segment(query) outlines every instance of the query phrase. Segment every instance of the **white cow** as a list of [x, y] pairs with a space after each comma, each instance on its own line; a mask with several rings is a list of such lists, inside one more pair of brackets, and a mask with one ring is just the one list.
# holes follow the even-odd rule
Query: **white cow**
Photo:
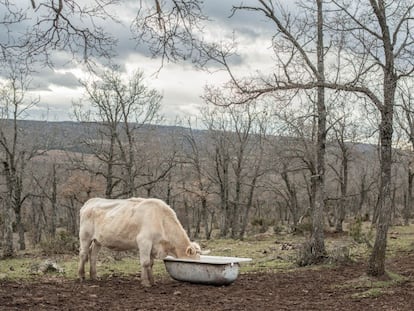
[[163, 258], [169, 255], [179, 258], [199, 259], [201, 251], [200, 247], [196, 242], [191, 242], [173, 210], [163, 201], [156, 199], [149, 199], [135, 198], [120, 200], [93, 198], [86, 202], [80, 211], [80, 230], [79, 234], [80, 242], [79, 266], [78, 273], [81, 279], [85, 279], [85, 264], [89, 257], [90, 265], [90, 277], [96, 280], [96, 266], [97, 254], [102, 246], [115, 250], [121, 251], [139, 249], [141, 269], [141, 281], [144, 286], [150, 286], [154, 284], [152, 269], [154, 258]]

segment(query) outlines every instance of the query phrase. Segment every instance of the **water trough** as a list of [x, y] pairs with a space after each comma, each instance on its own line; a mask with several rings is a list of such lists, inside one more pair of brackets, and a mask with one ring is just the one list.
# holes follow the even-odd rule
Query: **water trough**
[[240, 263], [244, 262], [248, 262], [252, 260], [251, 258], [234, 257], [212, 256], [201, 255], [199, 260], [178, 259], [170, 256], [164, 258], [164, 263], [167, 271], [174, 280], [200, 284], [217, 285], [228, 285], [235, 281], [238, 276]]

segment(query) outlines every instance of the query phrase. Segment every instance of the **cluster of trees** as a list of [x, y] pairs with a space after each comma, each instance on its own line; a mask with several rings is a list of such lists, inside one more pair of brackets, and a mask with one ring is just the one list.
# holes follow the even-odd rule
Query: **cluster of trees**
[[[411, 1], [360, 0], [300, 1], [295, 4], [278, 1], [259, 0], [233, 6], [233, 15], [241, 12], [259, 16], [273, 26], [274, 31], [269, 39], [274, 51], [274, 62], [269, 71], [243, 76], [234, 70], [232, 58], [236, 52], [236, 42], [217, 42], [204, 40], [201, 34], [204, 26], [208, 25], [200, 0], [164, 1], [149, 1], [149, 12], [142, 8], [132, 24], [137, 42], [148, 44], [153, 54], [172, 61], [191, 58], [203, 69], [211, 65], [228, 71], [229, 81], [222, 89], [207, 88], [204, 97], [206, 107], [200, 117], [207, 134], [200, 137], [190, 120], [186, 130], [167, 146], [150, 135], [144, 125], [156, 121], [160, 98], [158, 93], [143, 86], [142, 75], [137, 72], [126, 85], [114, 68], [101, 75], [101, 82], [84, 83], [86, 97], [92, 108], [87, 110], [79, 103], [76, 115], [80, 121], [92, 122], [93, 135], [82, 139], [90, 152], [71, 158], [75, 170], [90, 177], [91, 186], [67, 196], [72, 205], [76, 205], [74, 197], [85, 191], [86, 198], [103, 186], [106, 197], [139, 196], [144, 188], [147, 195], [159, 195], [170, 203], [181, 202], [185, 209], [193, 211], [195, 231], [205, 230], [208, 238], [214, 222], [218, 221], [221, 236], [244, 237], [250, 217], [264, 207], [288, 212], [290, 221], [295, 225], [305, 209], [309, 209], [312, 220], [312, 232], [309, 244], [309, 263], [319, 262], [326, 254], [324, 239], [325, 218], [331, 205], [335, 207], [335, 227], [340, 231], [347, 212], [360, 213], [366, 203], [377, 230], [368, 270], [370, 275], [383, 275], [387, 233], [396, 204], [404, 198], [402, 213], [408, 220], [411, 209], [413, 176], [409, 150], [413, 148], [412, 98], [410, 92], [413, 70], [413, 6]], [[76, 56], [80, 46], [85, 60], [95, 55], [109, 57], [113, 39], [92, 21], [108, 14], [107, 6], [113, 5], [112, 1], [96, 1], [95, 10], [81, 6], [75, 1], [47, 1], [41, 4], [32, 1], [34, 12], [40, 15], [24, 40], [11, 36], [0, 44], [3, 60], [41, 58], [50, 64], [49, 47], [70, 51]], [[25, 150], [19, 143], [18, 117], [24, 100], [24, 83], [17, 84], [11, 75], [10, 96], [3, 96], [3, 117], [13, 120], [10, 134], [1, 134], [4, 188], [4, 236], [10, 235], [10, 210], [15, 212], [17, 231], [24, 233], [20, 210], [29, 196], [24, 191], [24, 172], [44, 148]], [[378, 153], [375, 161], [360, 149], [361, 145], [351, 143], [363, 139], [378, 139]], [[26, 16], [5, 1], [9, 13], [0, 24], [7, 29], [13, 23], [24, 21]], [[52, 207], [58, 200], [57, 179], [65, 175], [52, 168], [52, 190], [39, 196], [48, 198]], [[91, 25], [75, 23], [76, 17], [86, 15], [91, 16]], [[366, 135], [365, 128], [375, 134]], [[359, 111], [365, 118], [356, 117]]]
[[[311, 176], [316, 175], [315, 143], [317, 139], [317, 120], [310, 109], [306, 115], [307, 103], [301, 103], [293, 110], [285, 109], [278, 113], [271, 112], [273, 103], [253, 103], [220, 107], [207, 102], [198, 119], [183, 120], [180, 127], [157, 126], [161, 95], [146, 86], [141, 72], [135, 73], [126, 80], [121, 80], [117, 68], [106, 71], [99, 79], [84, 84], [87, 104], [80, 102], [73, 106], [78, 121], [73, 123], [25, 122], [18, 119], [27, 107], [19, 98], [24, 98], [25, 91], [22, 84], [12, 79], [3, 88], [10, 96], [4, 96], [4, 114], [0, 120], [2, 167], [1, 183], [3, 251], [13, 255], [13, 232], [19, 232], [18, 248], [24, 249], [27, 238], [34, 244], [55, 237], [57, 227], [64, 227], [76, 237], [78, 231], [79, 209], [89, 197], [121, 198], [137, 196], [162, 198], [176, 210], [190, 235], [196, 238], [227, 237], [243, 239], [247, 234], [273, 226], [284, 226], [293, 231], [301, 228], [300, 219], [312, 215], [317, 198]], [[380, 172], [379, 149], [377, 145], [359, 143], [365, 121], [336, 102], [337, 107], [331, 107], [327, 145], [324, 229], [343, 231], [344, 221], [362, 217], [377, 223], [379, 212]], [[412, 186], [411, 152], [395, 148], [394, 155], [391, 211], [395, 221], [408, 223], [411, 217], [410, 190]]]

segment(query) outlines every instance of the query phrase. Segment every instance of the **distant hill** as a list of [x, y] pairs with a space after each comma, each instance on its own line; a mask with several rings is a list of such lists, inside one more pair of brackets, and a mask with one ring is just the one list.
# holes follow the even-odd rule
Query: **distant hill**
[[[87, 146], [82, 143], [82, 138], [86, 135], [91, 139], [101, 140], [98, 123], [90, 123], [67, 121], [55, 121], [51, 122], [47, 121], [19, 120], [18, 125], [20, 129], [24, 134], [23, 145], [28, 146], [35, 145], [41, 149], [58, 150], [86, 153], [91, 153]], [[140, 126], [139, 135], [151, 135], [152, 138], [156, 137], [158, 141], [168, 143], [173, 136], [176, 140], [176, 143], [179, 143], [181, 148], [191, 148], [183, 137], [189, 133], [189, 129], [181, 126], [151, 125]], [[377, 146], [370, 144], [360, 143], [356, 143], [353, 149], [358, 153], [369, 155], [377, 152]], [[202, 142], [207, 140], [208, 131], [204, 130], [193, 130], [193, 134], [197, 142]], [[274, 143], [283, 145], [290, 141], [290, 142], [296, 138], [288, 137], [275, 137]], [[11, 120], [0, 120], [0, 126], [7, 128], [12, 126]], [[335, 144], [329, 144], [330, 146], [335, 148]]]
[[[86, 135], [91, 139], [100, 139], [100, 135], [98, 129], [100, 124], [94, 123], [88, 123], [68, 121], [55, 121], [51, 122], [47, 121], [19, 120], [18, 123], [19, 128], [24, 134], [23, 144], [29, 146], [33, 144], [43, 149], [62, 150], [76, 152], [88, 153], [89, 151], [87, 147], [81, 143], [82, 139]], [[151, 125], [140, 126], [139, 135], [156, 135], [159, 139], [167, 141], [168, 137], [172, 135], [176, 137], [178, 133], [182, 134], [190, 130], [186, 128], [177, 126]], [[205, 131], [199, 130], [194, 130], [197, 139], [204, 139]], [[2, 120], [0, 124], [4, 127], [11, 127], [13, 123], [9, 120]]]

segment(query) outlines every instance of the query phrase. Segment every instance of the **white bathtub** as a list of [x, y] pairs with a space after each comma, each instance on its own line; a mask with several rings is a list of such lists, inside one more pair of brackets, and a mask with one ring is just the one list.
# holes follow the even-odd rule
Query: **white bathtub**
[[169, 256], [164, 259], [164, 263], [168, 273], [175, 280], [201, 284], [218, 285], [226, 285], [230, 284], [236, 280], [238, 276], [240, 263], [244, 262], [248, 262], [252, 260], [251, 258], [232, 257], [210, 256], [201, 255], [199, 260], [179, 259]]

